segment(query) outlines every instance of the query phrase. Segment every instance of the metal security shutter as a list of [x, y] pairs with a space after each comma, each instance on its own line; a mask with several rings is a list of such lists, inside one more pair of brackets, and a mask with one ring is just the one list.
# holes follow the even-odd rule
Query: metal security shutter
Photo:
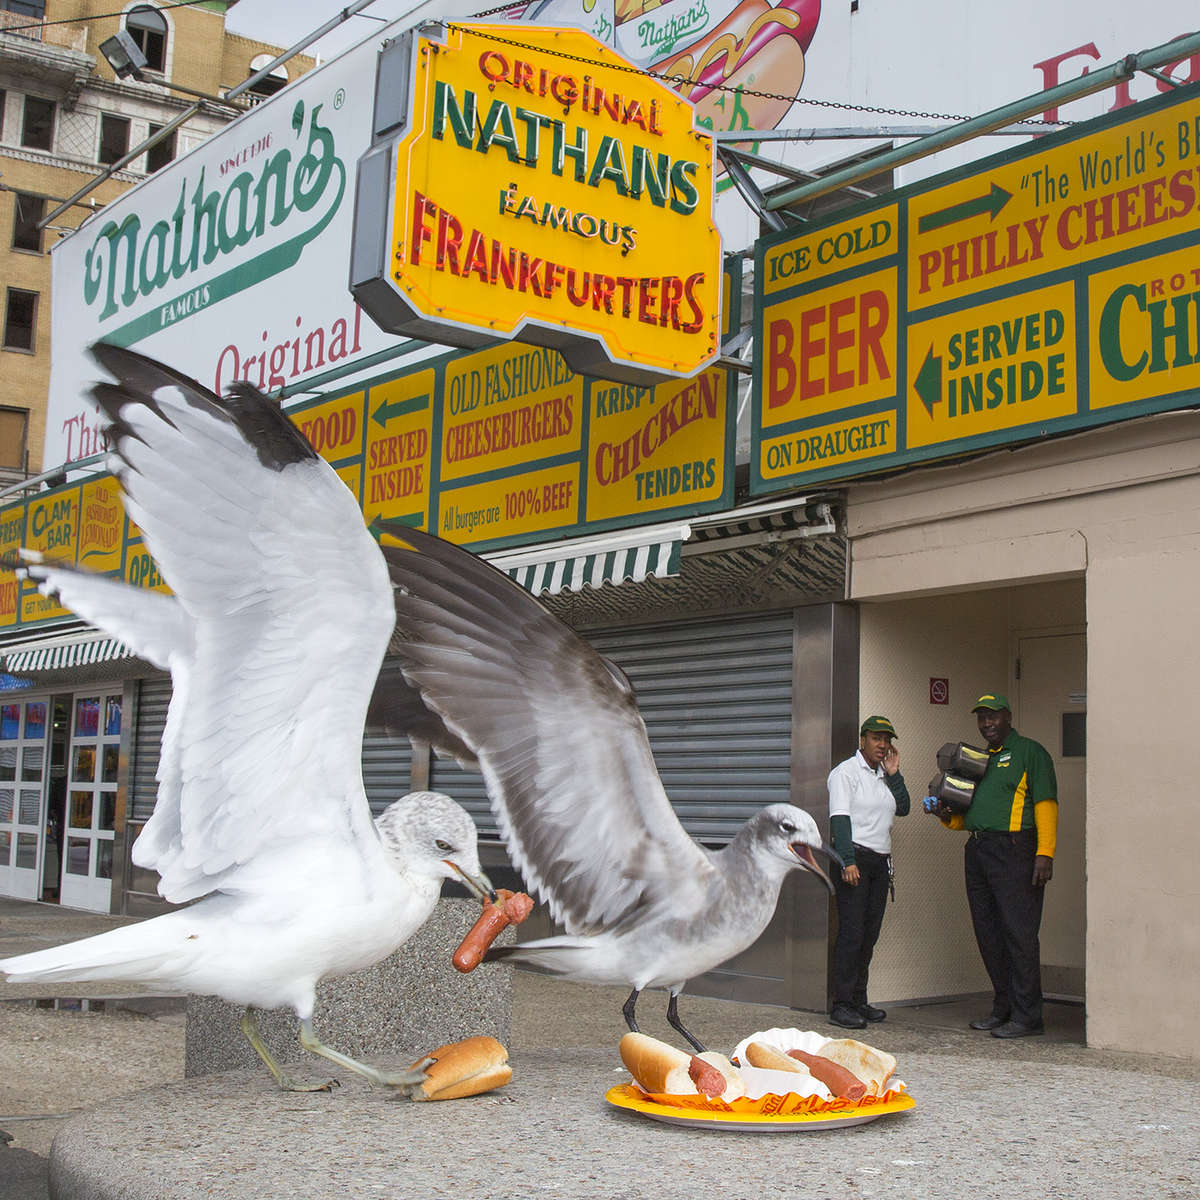
[[751, 814], [767, 804], [791, 800], [790, 772], [793, 621], [791, 611], [744, 617], [733, 617], [682, 625], [607, 631], [589, 635], [590, 642], [624, 669], [634, 686], [663, 784], [687, 832], [705, 844], [727, 843]]
[[475, 821], [480, 837], [499, 840], [499, 831], [497, 823], [491, 811], [482, 774], [478, 772], [465, 770], [453, 758], [442, 758], [433, 754], [430, 765], [430, 788], [451, 796], [468, 811]]
[[139, 685], [136, 728], [133, 732], [130, 777], [129, 819], [136, 822], [145, 822], [152, 815], [157, 793], [156, 773], [159, 761], [163, 733], [172, 689], [169, 676], [143, 679]]
[[372, 814], [377, 817], [389, 804], [411, 791], [412, 746], [407, 738], [385, 735], [366, 734], [363, 739], [362, 754], [363, 781]]
[[[719, 845], [729, 841], [750, 814], [767, 804], [791, 801], [790, 760], [793, 629], [791, 612], [723, 619], [691, 624], [589, 632], [586, 640], [624, 669], [634, 685], [661, 777], [679, 817], [690, 834], [706, 844]], [[453, 796], [471, 812], [483, 837], [499, 837], [481, 775], [461, 769], [455, 761], [433, 760], [430, 785]]]

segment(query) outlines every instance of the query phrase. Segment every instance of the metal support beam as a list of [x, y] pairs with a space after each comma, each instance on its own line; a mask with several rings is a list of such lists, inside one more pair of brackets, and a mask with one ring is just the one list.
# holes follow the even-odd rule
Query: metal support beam
[[[784, 178], [802, 182], [819, 179], [819, 173], [776, 162], [745, 150], [735, 149], [730, 146], [722, 146], [717, 149], [723, 162], [727, 162], [727, 156], [731, 155], [736, 156], [736, 160], [746, 167], [771, 172]], [[848, 193], [864, 199], [875, 199], [879, 193], [866, 189], [852, 187], [843, 189]]]
[[75, 204], [143, 152], [165, 138], [187, 120], [201, 110], [202, 102], [196, 101], [156, 132], [145, 139], [114, 163], [109, 165], [98, 175], [94, 177], [68, 199], [64, 201], [38, 223], [38, 229], [45, 229], [53, 220]]
[[867, 162], [837, 171], [816, 181], [780, 191], [767, 198], [766, 207], [773, 212], [812, 200], [858, 182], [880, 171], [904, 165], [1033, 115], [1106, 89], [1129, 78], [1138, 71], [1146, 71], [1176, 62], [1200, 52], [1200, 32], [1149, 50], [1129, 55], [1117, 62], [1081, 77], [993, 110], [940, 132], [872, 157]]
[[[787, 141], [856, 140], [878, 140], [885, 141], [923, 137], [955, 128], [951, 126], [911, 125], [907, 126], [853, 127], [819, 127], [761, 130], [715, 131], [711, 135], [717, 145]], [[1028, 136], [1035, 131], [1026, 124], [1019, 123], [985, 131], [987, 136]], [[1045, 133], [1070, 128], [1072, 122], [1043, 123], [1037, 125], [1036, 132]]]
[[774, 232], [780, 231], [786, 227], [786, 221], [777, 214], [767, 211], [765, 195], [751, 177], [747, 169], [742, 165], [740, 153], [729, 147], [717, 146], [717, 153], [727, 173], [739, 193], [751, 209], [758, 212], [762, 221]]

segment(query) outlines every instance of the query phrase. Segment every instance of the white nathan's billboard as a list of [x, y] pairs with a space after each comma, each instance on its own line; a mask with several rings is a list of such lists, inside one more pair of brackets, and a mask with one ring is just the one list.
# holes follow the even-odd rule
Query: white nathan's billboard
[[397, 339], [379, 331], [354, 303], [346, 286], [356, 162], [370, 140], [377, 42], [372, 40], [306, 76], [280, 96], [258, 107], [106, 208], [55, 249], [53, 257], [53, 360], [45, 462], [66, 464], [99, 451], [95, 417], [83, 394], [97, 372], [84, 352], [87, 345], [101, 338], [159, 357], [218, 391], [240, 378], [272, 392], [300, 380], [318, 380], [396, 349]]
[[[56, 247], [53, 256], [53, 363], [44, 462], [47, 467], [84, 458], [98, 450], [95, 421], [82, 395], [95, 373], [83, 350], [98, 337], [118, 341], [165, 359], [217, 389], [240, 377], [268, 389], [326, 390], [358, 372], [380, 371], [424, 351], [380, 330], [354, 305], [348, 287], [356, 163], [370, 144], [377, 48], [425, 14], [418, 11], [309, 74], [109, 205]], [[1119, 0], [1011, 0], [1006, 5], [963, 4], [961, 0], [894, 0], [850, 5], [843, 0], [538, 0], [505, 14], [532, 22], [581, 27], [641, 68], [666, 76], [696, 108], [698, 125], [715, 133], [764, 133], [757, 152], [801, 170], [815, 170], [881, 143], [881, 127], [946, 124], [911, 114], [975, 115], [1195, 29], [1196, 0], [1165, 0], [1135, 8]], [[1171, 81], [1140, 75], [1046, 117], [1083, 120], [1172, 89]], [[746, 250], [759, 235], [758, 217], [720, 175], [716, 219], [726, 251]], [[1013, 145], [1011, 138], [984, 138], [896, 173], [897, 186]], [[863, 131], [855, 140], [768, 141], [770, 131], [833, 127]], [[1200, 55], [1166, 71], [1175, 82], [1200, 82]], [[479, 9], [464, 0], [444, 0], [435, 15], [448, 20]], [[755, 172], [762, 186], [778, 184], [779, 176]]]

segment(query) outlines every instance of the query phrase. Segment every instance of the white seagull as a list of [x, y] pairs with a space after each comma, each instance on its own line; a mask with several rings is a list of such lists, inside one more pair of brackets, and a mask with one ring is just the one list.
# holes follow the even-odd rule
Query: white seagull
[[[396, 632], [391, 645], [407, 680], [389, 703], [402, 722], [484, 774], [491, 803], [515, 865], [565, 928], [566, 934], [490, 951], [487, 958], [524, 961], [578, 980], [632, 986], [622, 1014], [634, 1032], [639, 991], [651, 985], [669, 988], [668, 1020], [698, 1051], [704, 1048], [678, 1017], [678, 997], [688, 979], [711, 969], [750, 946], [770, 922], [784, 877], [794, 868], [813, 872], [833, 890], [813, 851], [835, 858], [808, 812], [787, 804], [768, 805], [750, 818], [727, 847], [713, 853], [691, 839], [676, 818], [656, 769], [632, 687], [620, 668], [599, 654], [509, 577], [459, 547], [418, 531], [394, 528], [405, 546], [382, 545], [395, 590]], [[378, 692], [373, 706], [382, 715], [390, 701]]]
[[475, 825], [462, 807], [440, 793], [410, 793], [372, 820], [361, 776], [361, 743], [367, 707], [395, 619], [388, 571], [352, 494], [271, 400], [247, 385], [222, 400], [192, 380], [134, 352], [98, 343], [94, 357], [119, 382], [95, 387], [126, 507], [174, 595], [144, 590], [26, 553], [28, 574], [79, 614], [171, 674], [173, 689], [162, 745], [156, 807], [132, 851], [135, 864], [159, 872], [163, 897], [186, 908], [64, 946], [1, 960], [0, 969], [14, 980], [128, 979], [217, 996], [246, 1008], [241, 1028], [284, 1090], [315, 1090], [286, 1076], [265, 1049], [252, 1010], [290, 1006], [298, 1017], [304, 1047], [381, 1085], [409, 1089], [425, 1079], [420, 1069], [387, 1074], [320, 1043], [311, 1025], [318, 980], [366, 968], [400, 947], [433, 912], [444, 878], [460, 880], [480, 898], [493, 892], [478, 863]]

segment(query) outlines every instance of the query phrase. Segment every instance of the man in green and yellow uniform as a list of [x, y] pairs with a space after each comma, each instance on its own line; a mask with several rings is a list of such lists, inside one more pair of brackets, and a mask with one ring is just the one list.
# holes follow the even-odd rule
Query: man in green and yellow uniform
[[974, 705], [978, 727], [988, 746], [989, 760], [984, 776], [975, 785], [972, 801], [965, 814], [951, 814], [941, 808], [934, 810], [947, 827], [969, 831], [964, 856], [966, 888], [977, 943], [994, 989], [992, 1014], [970, 1023], [972, 1029], [990, 1030], [993, 1037], [1012, 1038], [1043, 1033], [1039, 935], [1045, 886], [1052, 876], [1057, 830], [1057, 783], [1051, 756], [1041, 744], [1013, 730], [1010, 704], [1005, 696], [987, 692]]

